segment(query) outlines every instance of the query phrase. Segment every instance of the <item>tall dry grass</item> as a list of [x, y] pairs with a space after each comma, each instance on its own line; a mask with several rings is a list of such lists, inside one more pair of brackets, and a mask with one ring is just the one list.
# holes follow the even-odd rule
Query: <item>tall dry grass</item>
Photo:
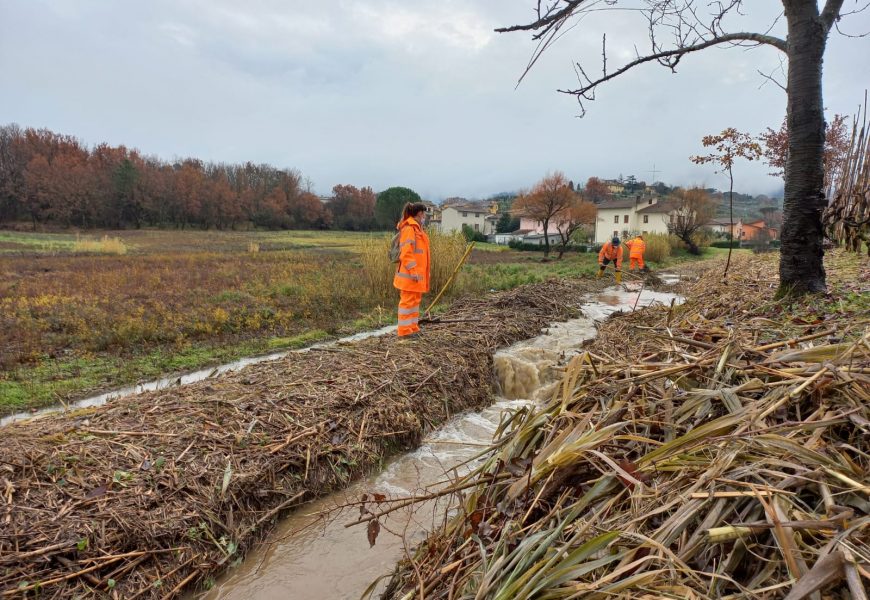
[[646, 244], [645, 256], [644, 257], [646, 261], [661, 262], [668, 258], [671, 254], [671, 243], [667, 234], [649, 234], [643, 237]]
[[73, 252], [93, 253], [123, 255], [127, 253], [128, 247], [119, 237], [111, 237], [105, 235], [99, 240], [77, 237], [73, 247]]
[[[393, 301], [398, 293], [393, 286], [393, 279], [397, 266], [389, 260], [390, 237], [371, 237], [361, 244], [360, 258], [368, 292], [371, 298], [378, 301]], [[461, 233], [443, 233], [432, 230], [427, 232], [430, 240], [431, 258], [431, 273], [430, 294], [434, 297], [446, 283], [465, 251], [467, 242]], [[459, 289], [456, 280], [447, 294], [454, 293]]]

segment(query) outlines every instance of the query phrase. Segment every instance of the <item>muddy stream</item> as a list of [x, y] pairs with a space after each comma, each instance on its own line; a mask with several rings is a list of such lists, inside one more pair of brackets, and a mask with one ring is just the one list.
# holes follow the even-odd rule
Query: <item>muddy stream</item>
[[[561, 366], [597, 333], [595, 323], [620, 310], [628, 311], [655, 303], [669, 304], [682, 299], [672, 294], [639, 289], [639, 284], [629, 284], [623, 288], [613, 288], [585, 297], [581, 305], [583, 317], [554, 325], [541, 335], [497, 352], [494, 359], [499, 395], [493, 405], [481, 411], [459, 415], [429, 435], [422, 446], [387, 463], [383, 471], [334, 494], [308, 504], [284, 520], [267, 539], [224, 575], [210, 591], [191, 596], [199, 600], [262, 600], [359, 599], [379, 577], [388, 575], [407, 550], [425, 539], [426, 533], [445, 518], [444, 507], [431, 502], [391, 514], [381, 521], [382, 527], [375, 546], [370, 548], [364, 524], [345, 528], [360, 516], [357, 508], [341, 510], [343, 504], [358, 500], [364, 494], [381, 493], [393, 498], [423, 493], [469, 470], [491, 441], [503, 414], [548, 397], [557, 383]], [[387, 581], [383, 578], [373, 589], [372, 597], [377, 597]]]

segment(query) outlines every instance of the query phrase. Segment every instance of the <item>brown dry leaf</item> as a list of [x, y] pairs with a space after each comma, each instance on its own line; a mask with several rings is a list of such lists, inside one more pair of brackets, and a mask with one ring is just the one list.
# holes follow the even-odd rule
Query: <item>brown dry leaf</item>
[[375, 545], [376, 540], [380, 531], [380, 525], [377, 519], [374, 519], [369, 522], [367, 529], [367, 537], [371, 548]]

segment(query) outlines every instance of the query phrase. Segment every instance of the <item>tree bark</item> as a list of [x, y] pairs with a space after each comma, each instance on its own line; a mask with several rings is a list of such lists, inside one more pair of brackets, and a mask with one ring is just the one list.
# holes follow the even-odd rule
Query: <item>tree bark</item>
[[550, 246], [548, 234], [549, 224], [549, 217], [543, 221], [544, 234], [545, 248], [545, 252], [544, 254], [545, 258], [549, 257], [550, 251]]
[[826, 204], [823, 192], [823, 161], [825, 130], [822, 90], [822, 65], [826, 42], [827, 29], [819, 14], [815, 0], [785, 0], [788, 27], [788, 96], [787, 115], [789, 136], [781, 242], [780, 293], [795, 294], [824, 291], [826, 287], [822, 245], [823, 239], [822, 212]]

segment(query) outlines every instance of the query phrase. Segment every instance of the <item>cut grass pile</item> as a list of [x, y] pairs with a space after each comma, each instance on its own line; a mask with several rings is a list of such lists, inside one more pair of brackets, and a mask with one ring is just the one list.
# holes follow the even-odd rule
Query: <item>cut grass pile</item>
[[[548, 403], [516, 412], [502, 424], [491, 452], [475, 471], [433, 494], [453, 497], [456, 514], [398, 566], [384, 597], [394, 599], [633, 598], [737, 599], [867, 598], [863, 583], [870, 569], [870, 443], [870, 320], [852, 294], [867, 296], [868, 264], [837, 255], [828, 267], [834, 290], [829, 298], [810, 297], [787, 304], [771, 301], [777, 285], [775, 261], [739, 257], [726, 286], [715, 271], [689, 289], [684, 306], [648, 309], [603, 323], [598, 340], [568, 364], [562, 384]], [[362, 502], [370, 525], [405, 500], [394, 497], [376, 506]]]
[[478, 299], [460, 299], [450, 315], [459, 321], [427, 324], [425, 337], [409, 345], [391, 336], [298, 354], [276, 361], [254, 365], [221, 378], [111, 401], [103, 407], [36, 419], [4, 427], [0, 456], [0, 597], [36, 594], [41, 598], [169, 598], [210, 578], [241, 557], [281, 513], [376, 467], [388, 453], [419, 443], [424, 433], [457, 412], [491, 402], [493, 350], [530, 336], [551, 322], [576, 314], [563, 299], [578, 296], [600, 284], [552, 282]]

